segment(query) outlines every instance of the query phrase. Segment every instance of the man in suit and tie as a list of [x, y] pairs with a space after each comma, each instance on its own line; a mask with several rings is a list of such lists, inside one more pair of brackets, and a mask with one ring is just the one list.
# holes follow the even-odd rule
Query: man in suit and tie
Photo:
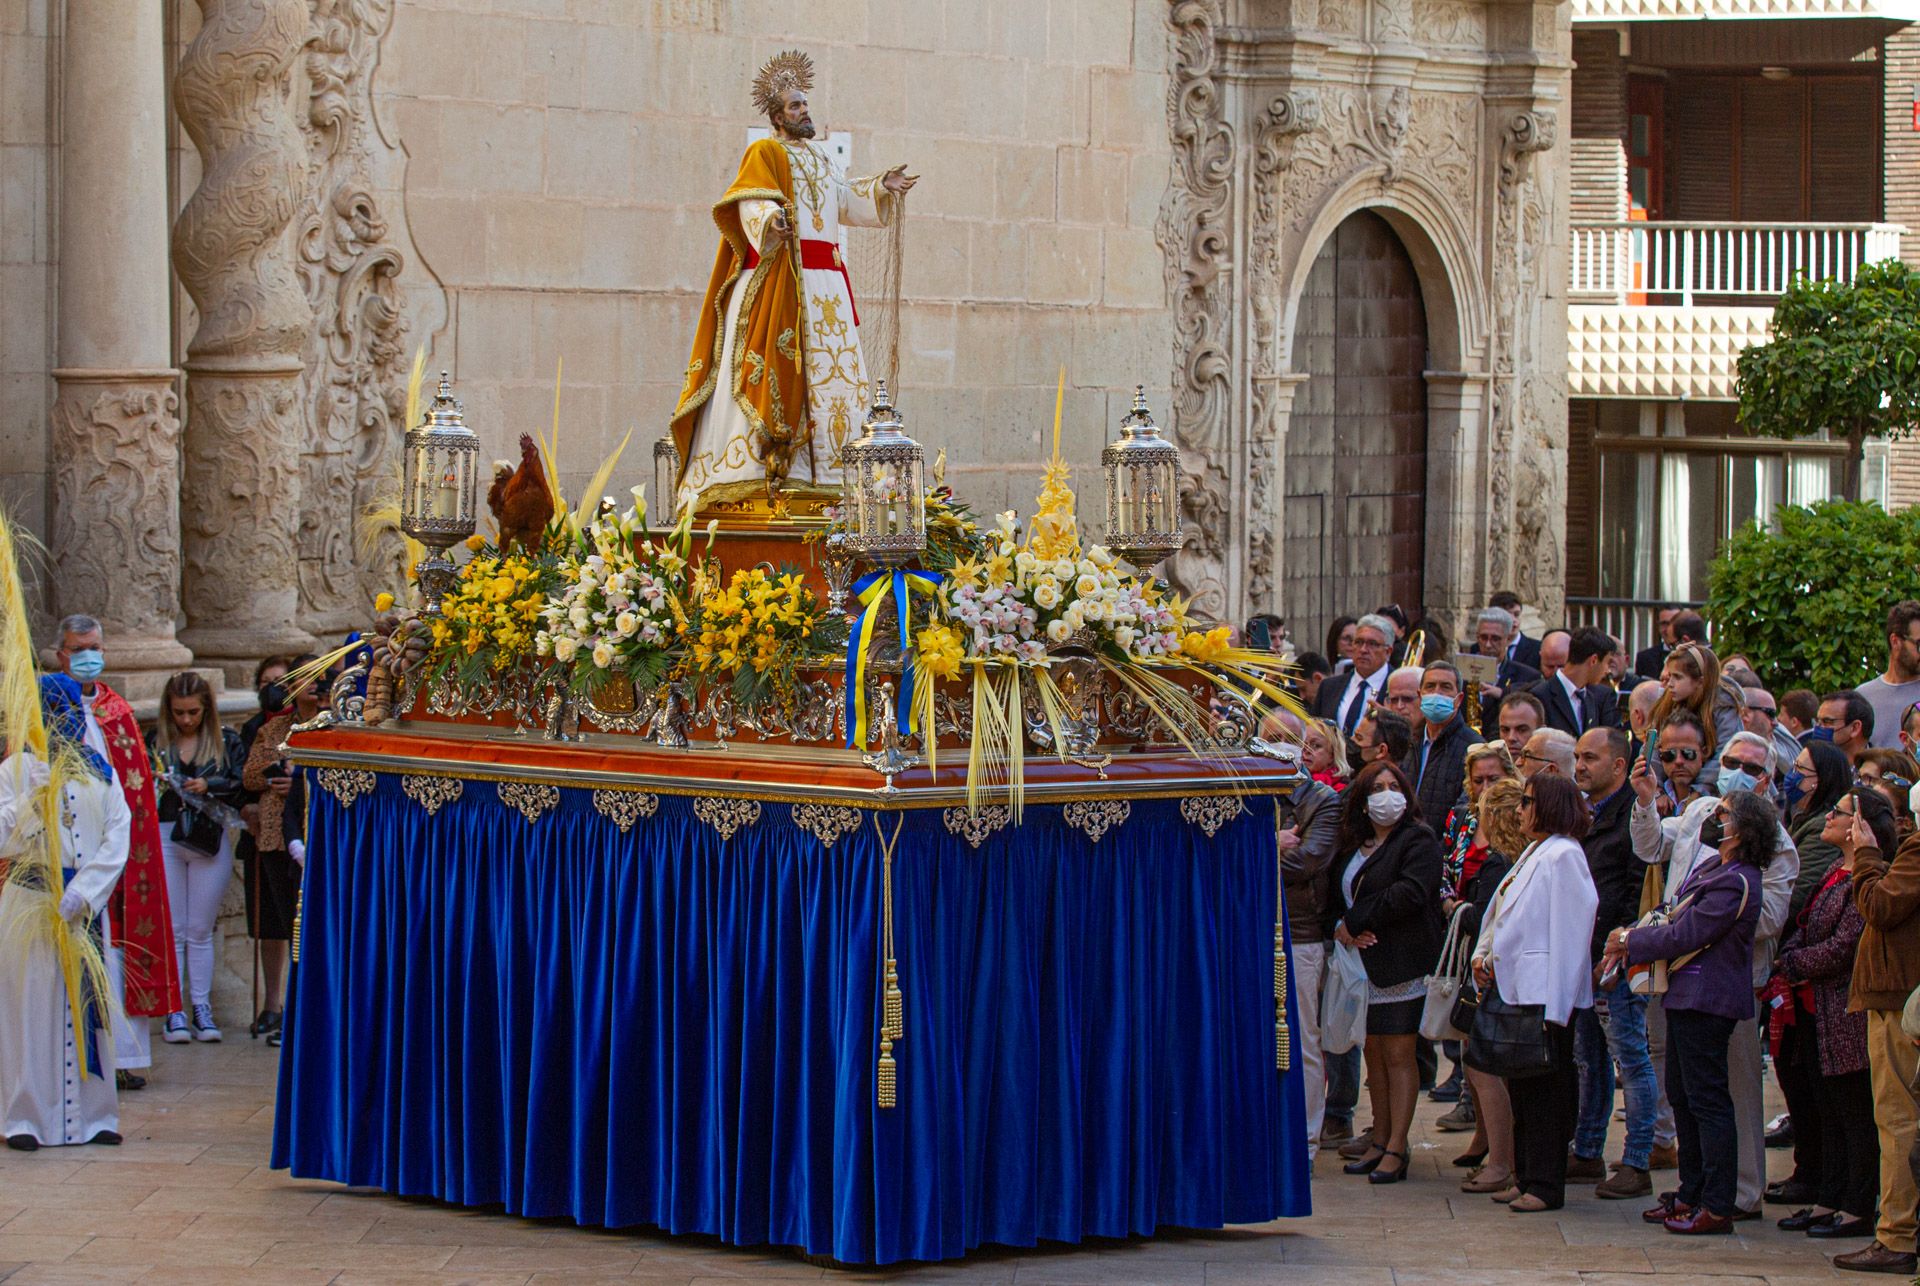
[[1480, 685], [1478, 699], [1484, 735], [1490, 738], [1495, 735], [1497, 706], [1509, 692], [1531, 688], [1542, 677], [1537, 669], [1514, 660], [1509, 650], [1518, 630], [1517, 621], [1511, 613], [1500, 607], [1487, 607], [1476, 614], [1474, 650], [1479, 656], [1500, 658], [1495, 683]]
[[1517, 595], [1510, 591], [1500, 591], [1491, 596], [1490, 605], [1507, 612], [1515, 622], [1513, 634], [1507, 649], [1507, 658], [1525, 666], [1541, 669], [1540, 654], [1541, 640], [1527, 637], [1518, 625], [1523, 603]]
[[1546, 725], [1576, 738], [1592, 727], [1618, 727], [1618, 694], [1604, 682], [1610, 657], [1615, 649], [1612, 638], [1604, 632], [1587, 626], [1569, 635], [1558, 631], [1543, 640], [1543, 669], [1549, 674], [1531, 689], [1546, 710]]
[[1676, 644], [1673, 626], [1683, 609], [1676, 605], [1660, 608], [1657, 614], [1658, 638], [1654, 645], [1640, 651], [1634, 659], [1633, 673], [1651, 679], [1659, 679], [1666, 659]]
[[1313, 708], [1316, 716], [1334, 723], [1342, 735], [1351, 738], [1370, 705], [1384, 701], [1389, 659], [1398, 631], [1389, 619], [1378, 614], [1370, 614], [1360, 618], [1354, 629], [1354, 662], [1351, 671], [1326, 678], [1320, 685]]

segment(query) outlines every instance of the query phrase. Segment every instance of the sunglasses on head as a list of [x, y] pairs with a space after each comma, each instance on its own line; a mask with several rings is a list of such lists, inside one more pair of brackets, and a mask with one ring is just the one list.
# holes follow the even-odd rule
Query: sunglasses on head
[[1697, 761], [1700, 756], [1700, 752], [1692, 748], [1664, 748], [1659, 751], [1659, 758], [1663, 764], [1671, 764], [1677, 761], [1684, 761], [1690, 763]]

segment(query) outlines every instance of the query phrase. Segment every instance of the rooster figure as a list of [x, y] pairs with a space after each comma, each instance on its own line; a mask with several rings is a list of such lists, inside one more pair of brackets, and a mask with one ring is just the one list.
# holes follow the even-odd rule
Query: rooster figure
[[530, 435], [524, 434], [520, 437], [521, 459], [517, 469], [506, 461], [496, 461], [494, 480], [488, 494], [488, 505], [498, 528], [498, 547], [504, 554], [516, 541], [529, 553], [540, 548], [544, 531], [554, 516], [555, 510], [536, 443]]

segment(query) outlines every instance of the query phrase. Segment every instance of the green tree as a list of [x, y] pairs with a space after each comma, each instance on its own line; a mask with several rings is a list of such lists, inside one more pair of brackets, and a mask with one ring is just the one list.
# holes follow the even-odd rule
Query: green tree
[[1848, 445], [1842, 494], [1859, 499], [1863, 444], [1867, 436], [1905, 437], [1920, 427], [1920, 275], [1899, 261], [1889, 260], [1862, 266], [1852, 283], [1798, 278], [1776, 304], [1769, 342], [1744, 349], [1737, 359], [1738, 418], [1752, 433], [1782, 439], [1803, 438], [1824, 429]]
[[1709, 596], [1705, 610], [1715, 626], [1714, 647], [1721, 657], [1745, 654], [1765, 682], [1776, 691], [1807, 685], [1820, 692], [1853, 686], [1881, 672], [1886, 664], [1885, 620], [1888, 607], [1901, 599], [1920, 598], [1920, 506], [1889, 514], [1870, 502], [1824, 501], [1807, 508], [1790, 506], [1776, 510], [1774, 526], [1752, 524], [1723, 542], [1709, 570]]

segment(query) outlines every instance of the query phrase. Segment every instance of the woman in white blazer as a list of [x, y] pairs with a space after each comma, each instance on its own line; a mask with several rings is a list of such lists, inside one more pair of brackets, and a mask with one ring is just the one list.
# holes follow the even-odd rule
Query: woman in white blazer
[[1473, 959], [1475, 977], [1483, 989], [1493, 985], [1507, 1005], [1542, 1005], [1553, 1065], [1545, 1075], [1507, 1081], [1514, 1127], [1515, 1186], [1492, 1196], [1520, 1214], [1557, 1209], [1563, 1205], [1568, 1153], [1577, 1117], [1578, 1077], [1573, 1054], [1572, 1015], [1592, 1005], [1591, 939], [1598, 900], [1580, 839], [1589, 827], [1587, 801], [1570, 780], [1544, 771], [1528, 780], [1522, 799], [1522, 821], [1533, 842], [1505, 879], [1488, 909]]

